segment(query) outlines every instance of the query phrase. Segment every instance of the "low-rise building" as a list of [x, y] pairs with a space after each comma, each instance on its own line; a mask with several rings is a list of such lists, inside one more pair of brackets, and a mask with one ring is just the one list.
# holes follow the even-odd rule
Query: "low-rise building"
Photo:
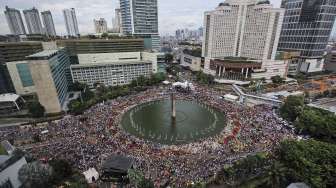
[[9, 93], [7, 94], [1, 94], [0, 97], [0, 114], [3, 113], [5, 114], [19, 111], [23, 108], [25, 101], [21, 96], [15, 94]]
[[324, 70], [334, 72], [336, 72], [336, 47], [333, 47], [333, 48], [329, 50], [326, 57]]
[[79, 64], [77, 65], [71, 65], [71, 71], [73, 82], [87, 83], [90, 88], [94, 87], [95, 83], [99, 83], [103, 84], [107, 86], [113, 86], [129, 84], [133, 80], [141, 76], [149, 77], [152, 74], [158, 72], [157, 60], [160, 55], [159, 53], [139, 52], [127, 52], [123, 53], [109, 53], [87, 54], [78, 54]]
[[193, 56], [188, 54], [182, 53], [180, 57], [181, 58], [180, 61], [181, 66], [189, 69], [192, 71], [201, 71], [202, 69], [202, 58], [200, 57]]
[[264, 78], [268, 80], [275, 76], [279, 76], [283, 78], [286, 78], [287, 76], [288, 66], [288, 62], [283, 60], [263, 60], [262, 63], [261, 69], [255, 69], [251, 75], [251, 78], [254, 79], [260, 79]]

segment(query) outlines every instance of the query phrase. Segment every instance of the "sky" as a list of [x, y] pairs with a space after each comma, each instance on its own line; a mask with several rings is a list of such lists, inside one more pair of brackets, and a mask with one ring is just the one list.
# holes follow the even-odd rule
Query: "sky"
[[[20, 10], [36, 7], [40, 11], [50, 10], [52, 13], [55, 25], [56, 31], [58, 35], [65, 35], [66, 33], [65, 25], [62, 10], [68, 8], [75, 8], [79, 26], [80, 34], [94, 33], [94, 28], [93, 19], [105, 18], [110, 29], [112, 26], [112, 19], [114, 16], [114, 10], [118, 5], [118, 0], [0, 0], [0, 34], [9, 34], [9, 29], [4, 14], [5, 6], [7, 5], [12, 8], [16, 8]], [[161, 35], [172, 34], [178, 29], [185, 28], [195, 29], [201, 27], [203, 24], [203, 13], [208, 10], [213, 10], [219, 3], [225, 0], [158, 0], [159, 12], [159, 31]], [[275, 7], [279, 7], [281, 0], [271, 0]], [[23, 17], [22, 11], [21, 13]]]

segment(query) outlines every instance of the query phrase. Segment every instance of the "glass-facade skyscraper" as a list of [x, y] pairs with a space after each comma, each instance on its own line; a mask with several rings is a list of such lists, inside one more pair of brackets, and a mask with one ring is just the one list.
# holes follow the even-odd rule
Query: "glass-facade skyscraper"
[[323, 55], [332, 31], [335, 20], [336, 12], [336, 0], [283, 0], [281, 6], [286, 9], [283, 24], [279, 45], [278, 49], [281, 51], [299, 51], [302, 58], [322, 58]]
[[145, 43], [147, 48], [156, 49], [160, 49], [160, 40], [158, 30], [158, 7], [157, 0], [120, 0], [120, 6], [122, 22], [122, 28], [123, 34], [128, 35], [132, 35], [141, 37], [145, 39]]
[[46, 34], [49, 36], [55, 37], [56, 36], [56, 32], [54, 24], [52, 15], [50, 11], [43, 11], [45, 12], [41, 12], [43, 22], [45, 29]]
[[44, 33], [40, 17], [39, 12], [36, 8], [32, 8], [32, 9], [23, 10], [23, 11], [25, 18], [29, 34], [44, 34]]
[[15, 35], [26, 34], [25, 28], [23, 22], [20, 11], [16, 9], [12, 8], [10, 8], [7, 6], [6, 5], [5, 16], [7, 21], [11, 34]]

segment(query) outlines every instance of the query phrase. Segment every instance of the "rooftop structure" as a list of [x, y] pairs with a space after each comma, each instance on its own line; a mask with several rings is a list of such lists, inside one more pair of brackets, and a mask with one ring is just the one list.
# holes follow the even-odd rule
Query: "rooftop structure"
[[1, 94], [0, 97], [0, 115], [1, 113], [6, 114], [16, 112], [21, 110], [24, 106], [25, 101], [23, 99], [21, 96], [15, 94], [11, 94], [12, 93], [8, 94]]
[[91, 40], [87, 39], [80, 39], [78, 40], [61, 40], [57, 41], [58, 46], [66, 47], [68, 51], [70, 56], [75, 56], [79, 54], [98, 53], [107, 53], [126, 52], [143, 51], [144, 49], [144, 40], [142, 39], [113, 39], [107, 40], [95, 39]]

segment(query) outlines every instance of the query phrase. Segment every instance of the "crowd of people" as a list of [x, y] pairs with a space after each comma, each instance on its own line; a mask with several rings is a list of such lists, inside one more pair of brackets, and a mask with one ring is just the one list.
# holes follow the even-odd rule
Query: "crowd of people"
[[207, 105], [225, 114], [227, 118], [227, 125], [220, 133], [215, 136], [192, 143], [180, 145], [164, 145], [141, 139], [126, 132], [120, 125], [121, 118], [126, 111], [141, 103], [169, 98], [167, 88], [154, 87], [146, 91], [97, 104], [78, 116], [69, 115], [60, 120], [38, 125], [29, 125], [14, 127], [0, 128], [0, 135], [2, 140], [10, 140], [17, 147], [25, 150], [39, 160], [65, 159], [78, 169], [84, 171], [92, 167], [101, 171], [102, 165], [107, 158], [113, 154], [123, 155], [134, 159], [134, 168], [144, 173], [145, 177], [151, 179], [157, 188], [163, 185], [172, 185], [176, 187], [183, 187], [187, 184], [205, 181], [216, 174], [225, 164], [229, 164], [238, 159], [263, 151], [270, 151], [282, 140], [288, 138], [294, 138], [294, 134], [284, 121], [278, 117], [271, 107], [264, 105], [249, 107], [221, 99], [222, 93], [204, 86], [196, 86], [194, 91], [186, 93], [179, 93], [177, 97], [186, 100], [193, 100]]

